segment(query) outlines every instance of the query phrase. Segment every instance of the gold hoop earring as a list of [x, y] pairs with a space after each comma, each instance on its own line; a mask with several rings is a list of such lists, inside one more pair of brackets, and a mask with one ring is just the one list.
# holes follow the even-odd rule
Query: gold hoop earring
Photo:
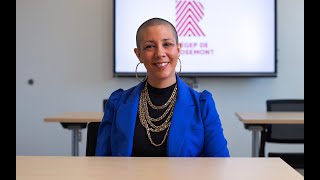
[[143, 63], [141, 63], [139, 62], [136, 66], [135, 72], [136, 78], [139, 82], [144, 82], [147, 78], [147, 74], [143, 81], [140, 81], [138, 75], [137, 70], [139, 65]]
[[180, 58], [178, 58], [180, 66], [179, 65], [179, 70], [178, 74], [182, 73], [181, 72], [182, 66]]

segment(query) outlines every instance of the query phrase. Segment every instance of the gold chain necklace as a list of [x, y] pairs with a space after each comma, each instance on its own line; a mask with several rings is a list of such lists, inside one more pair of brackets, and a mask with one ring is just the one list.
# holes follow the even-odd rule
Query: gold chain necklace
[[[169, 105], [169, 104], [172, 100], [176, 94], [177, 89], [177, 85], [175, 85], [175, 87], [170, 97], [166, 103], [161, 106], [155, 106], [151, 101], [149, 96], [146, 97], [148, 101], [148, 104], [154, 109], [159, 110], [163, 109]], [[146, 85], [145, 87], [147, 95], [149, 95], [148, 90]]]
[[[173, 112], [174, 106], [176, 101], [177, 93], [177, 85], [175, 85], [175, 87], [170, 97], [167, 102], [163, 105], [161, 106], [157, 106], [153, 105], [150, 99], [147, 87], [147, 81], [144, 88], [142, 89], [139, 104], [139, 116], [141, 124], [143, 125], [146, 130], [148, 137], [148, 138], [152, 145], [157, 146], [161, 146], [165, 141], [168, 135], [168, 133], [171, 123], [171, 119]], [[165, 130], [166, 128], [166, 132], [164, 137], [160, 144], [156, 144], [154, 143], [151, 137], [150, 131], [153, 132], [160, 132]], [[168, 106], [167, 110], [159, 117], [158, 118], [154, 118], [150, 117], [148, 109], [148, 105], [149, 103], [150, 107], [156, 110], [160, 110], [163, 109]], [[170, 113], [169, 114], [166, 119], [161, 125], [157, 126], [153, 123], [158, 121], [163, 120], [168, 113]]]

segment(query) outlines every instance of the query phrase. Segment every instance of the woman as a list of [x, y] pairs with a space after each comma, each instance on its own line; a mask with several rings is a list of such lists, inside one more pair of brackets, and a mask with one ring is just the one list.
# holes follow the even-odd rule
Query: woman
[[143, 23], [137, 30], [136, 41], [137, 47], [133, 50], [140, 62], [137, 66], [142, 62], [147, 70], [147, 77], [145, 81], [127, 90], [118, 89], [112, 93], [104, 110], [104, 115], [98, 133], [96, 151], [96, 156], [142, 156], [157, 157], [161, 156], [166, 157], [196, 157], [200, 156], [211, 157], [230, 157], [227, 142], [224, 136], [222, 126], [211, 93], [207, 91], [197, 92], [184, 83], [176, 73], [175, 71], [180, 55], [181, 45], [178, 41], [178, 37], [175, 27], [169, 22], [163, 19], [157, 18], [152, 18]]

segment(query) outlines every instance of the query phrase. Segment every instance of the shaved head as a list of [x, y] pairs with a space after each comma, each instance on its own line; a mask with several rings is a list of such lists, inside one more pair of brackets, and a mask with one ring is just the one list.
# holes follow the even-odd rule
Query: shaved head
[[139, 50], [140, 48], [141, 34], [145, 28], [158, 25], [166, 25], [170, 27], [174, 36], [175, 36], [176, 43], [178, 43], [178, 36], [175, 27], [168, 21], [164, 19], [158, 18], [151, 18], [143, 23], [138, 29], [136, 35], [136, 45]]

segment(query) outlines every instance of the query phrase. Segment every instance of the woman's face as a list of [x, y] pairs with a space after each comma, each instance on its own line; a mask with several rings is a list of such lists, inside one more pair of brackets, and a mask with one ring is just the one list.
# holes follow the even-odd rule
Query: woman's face
[[144, 28], [141, 33], [140, 40], [139, 49], [135, 48], [134, 50], [140, 62], [143, 63], [147, 70], [148, 77], [148, 81], [152, 86], [160, 88], [166, 87], [175, 83], [176, 81], [175, 73], [175, 69], [180, 53], [181, 44], [177, 44], [176, 39], [172, 30], [169, 25], [157, 25]]

